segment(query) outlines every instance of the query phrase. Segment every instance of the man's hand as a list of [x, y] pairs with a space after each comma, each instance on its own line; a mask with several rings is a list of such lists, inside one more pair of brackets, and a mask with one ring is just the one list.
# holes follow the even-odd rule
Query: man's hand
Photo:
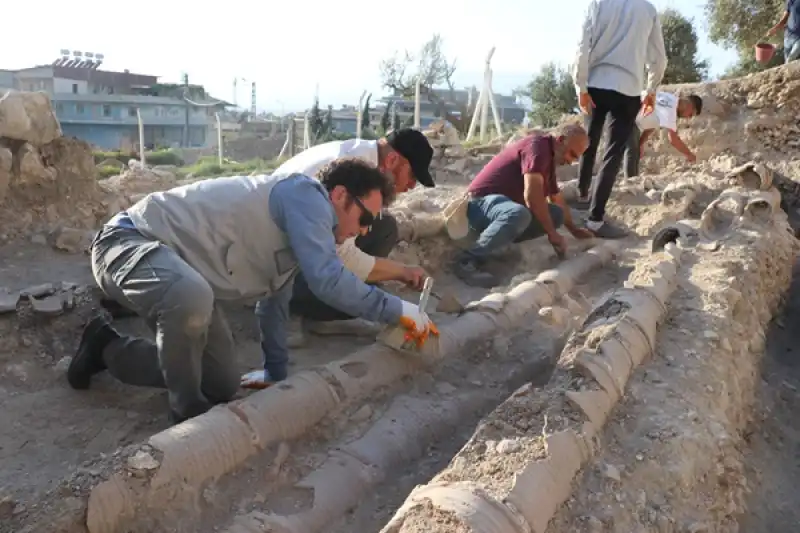
[[648, 92], [642, 99], [642, 104], [641, 108], [642, 110], [643, 116], [648, 116], [654, 111], [655, 107], [655, 93]]
[[590, 116], [592, 108], [595, 108], [595, 105], [589, 93], [587, 92], [582, 92], [579, 96], [579, 106], [583, 113]]
[[428, 276], [423, 268], [415, 266], [405, 266], [402, 277], [400, 281], [404, 282], [407, 286], [417, 291], [422, 291], [425, 280]]
[[779, 23], [769, 29], [766, 35], [770, 37], [771, 37], [777, 34], [783, 27], [784, 26], [780, 23]]
[[582, 240], [594, 238], [596, 236], [592, 232], [585, 228], [580, 227], [576, 226], [572, 226], [567, 228], [574, 238]]
[[402, 315], [399, 322], [402, 327], [406, 330], [405, 339], [415, 343], [418, 349], [421, 349], [430, 335], [438, 336], [439, 332], [437, 328], [425, 312], [420, 312], [418, 305], [403, 300], [402, 305]]
[[686, 155], [687, 160], [691, 163], [695, 163], [697, 159], [697, 158], [695, 154], [691, 152]]
[[548, 236], [548, 239], [554, 250], [559, 258], [562, 258], [566, 256], [567, 244], [565, 239], [562, 235], [556, 232]]
[[639, 150], [640, 152], [640, 158], [643, 158], [646, 152], [645, 147], [646, 146], [642, 145]]

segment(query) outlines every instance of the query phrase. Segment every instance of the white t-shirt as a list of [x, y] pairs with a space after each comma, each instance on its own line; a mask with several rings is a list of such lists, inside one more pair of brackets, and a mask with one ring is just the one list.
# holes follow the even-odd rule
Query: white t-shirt
[[[378, 144], [375, 140], [352, 139], [344, 141], [334, 141], [315, 146], [302, 152], [284, 163], [273, 172], [273, 174], [286, 174], [299, 173], [311, 177], [316, 177], [316, 173], [324, 166], [336, 159], [344, 157], [355, 157], [377, 166], [378, 162]], [[375, 258], [365, 253], [356, 247], [354, 237], [337, 246], [337, 252], [345, 267], [364, 282], [374, 267]]]
[[656, 95], [656, 105], [653, 113], [647, 116], [643, 116], [641, 110], [635, 122], [641, 131], [652, 129], [665, 128], [674, 132], [677, 131], [677, 111], [679, 99], [676, 95], [664, 92], [658, 92]]

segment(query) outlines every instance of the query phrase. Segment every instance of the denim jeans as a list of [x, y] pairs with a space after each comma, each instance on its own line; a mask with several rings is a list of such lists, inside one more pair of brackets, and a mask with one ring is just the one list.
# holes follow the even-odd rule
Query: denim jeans
[[785, 63], [788, 63], [792, 61], [797, 60], [800, 56], [800, 40], [796, 37], [790, 36], [787, 32], [784, 37], [784, 47]]
[[[465, 258], [476, 259], [484, 258], [507, 244], [521, 242], [544, 236], [545, 232], [544, 228], [527, 207], [513, 201], [504, 195], [493, 194], [482, 197], [472, 198], [469, 202], [467, 210], [467, 217], [471, 228], [481, 233], [476, 242], [470, 249], [465, 252]], [[563, 223], [564, 216], [560, 207], [551, 203], [549, 207], [550, 216], [555, 227], [560, 227]]]

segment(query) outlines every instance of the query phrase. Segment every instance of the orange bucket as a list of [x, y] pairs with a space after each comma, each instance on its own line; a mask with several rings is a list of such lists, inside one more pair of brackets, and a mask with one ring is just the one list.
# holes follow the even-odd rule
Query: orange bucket
[[755, 45], [755, 52], [756, 60], [760, 63], [764, 64], [769, 62], [774, 56], [776, 47], [769, 43], [759, 43]]

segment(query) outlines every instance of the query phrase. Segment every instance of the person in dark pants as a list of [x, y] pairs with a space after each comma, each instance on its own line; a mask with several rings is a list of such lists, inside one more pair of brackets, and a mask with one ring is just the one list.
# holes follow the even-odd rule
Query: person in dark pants
[[[573, 72], [580, 108], [589, 118], [588, 132], [590, 143], [580, 162], [578, 207], [590, 210], [586, 228], [599, 238], [619, 238], [625, 235], [624, 231], [605, 222], [605, 209], [613, 188], [640, 106], [644, 115], [652, 114], [655, 103], [655, 92], [663, 77], [667, 62], [660, 22], [656, 8], [646, 0], [591, 0], [585, 20], [577, 58]], [[593, 184], [592, 175], [597, 151], [608, 115], [609, 138], [600, 171]], [[649, 72], [646, 91], [643, 96], [645, 66]]]

